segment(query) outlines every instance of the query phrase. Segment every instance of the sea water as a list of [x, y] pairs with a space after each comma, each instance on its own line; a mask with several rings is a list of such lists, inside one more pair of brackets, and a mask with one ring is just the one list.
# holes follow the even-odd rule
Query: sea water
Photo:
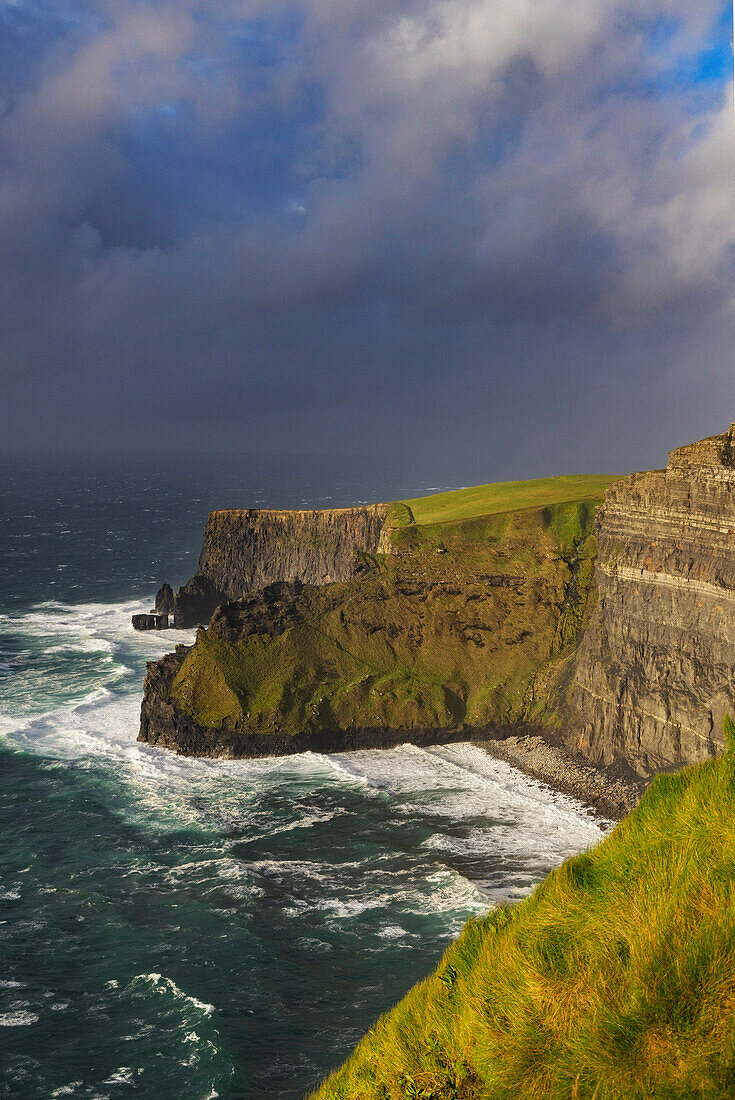
[[158, 458], [136, 459], [4, 459], [0, 472], [0, 1096], [20, 1100], [62, 1097], [206, 1100], [212, 1098], [301, 1097], [343, 1059], [372, 1022], [430, 970], [466, 920], [499, 902], [523, 898], [550, 868], [597, 840], [606, 826], [580, 804], [529, 779], [469, 743], [420, 750], [409, 744], [393, 749], [236, 762], [192, 760], [136, 743], [144, 667], [191, 633], [133, 633], [129, 617], [148, 608], [160, 581], [182, 582], [193, 572], [207, 510], [227, 506], [323, 507], [416, 495], [435, 487], [416, 469], [356, 460]]

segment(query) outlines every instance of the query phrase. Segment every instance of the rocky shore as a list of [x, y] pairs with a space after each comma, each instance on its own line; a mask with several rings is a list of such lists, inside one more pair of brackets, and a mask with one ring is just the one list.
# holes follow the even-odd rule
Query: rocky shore
[[510, 735], [503, 739], [481, 741], [480, 745], [489, 755], [507, 762], [530, 776], [591, 806], [604, 817], [619, 821], [635, 807], [645, 791], [650, 780], [637, 777], [618, 767], [593, 764], [559, 745], [555, 745], [536, 734]]

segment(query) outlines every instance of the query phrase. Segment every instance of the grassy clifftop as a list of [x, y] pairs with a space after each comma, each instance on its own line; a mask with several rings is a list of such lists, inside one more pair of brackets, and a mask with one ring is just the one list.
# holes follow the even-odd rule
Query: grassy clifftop
[[728, 755], [655, 780], [636, 810], [594, 849], [566, 862], [517, 907], [496, 909], [483, 919], [470, 921], [459, 940], [449, 948], [435, 973], [416, 987], [368, 1033], [347, 1063], [314, 1094], [314, 1100], [556, 1100], [634, 1100], [638, 1098], [720, 1098], [735, 1094], [735, 726], [726, 721]]
[[261, 597], [246, 598], [217, 613], [184, 657], [170, 685], [168, 704], [202, 729], [227, 729], [232, 734], [280, 737], [377, 728], [404, 733], [420, 729], [455, 731], [517, 721], [539, 709], [533, 686], [539, 672], [574, 646], [587, 606], [595, 549], [591, 531], [596, 506], [610, 478], [581, 477], [487, 486], [396, 504], [391, 508], [383, 553], [364, 555], [360, 574], [346, 582], [282, 593], [264, 605]]
[[601, 500], [605, 490], [614, 479], [606, 475], [563, 475], [553, 477], [519, 481], [494, 483], [435, 494], [402, 502], [409, 509], [416, 524], [423, 525], [436, 524], [568, 503]]

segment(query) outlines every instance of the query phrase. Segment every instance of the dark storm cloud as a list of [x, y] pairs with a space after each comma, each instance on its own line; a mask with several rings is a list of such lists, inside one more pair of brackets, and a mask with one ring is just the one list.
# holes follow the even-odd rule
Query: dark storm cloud
[[662, 462], [666, 447], [720, 428], [735, 415], [733, 336], [733, 122], [724, 62], [730, 30], [722, 3], [697, 0], [674, 20], [665, 0], [299, 0], [293, 3], [101, 0], [75, 6], [0, 2], [0, 359], [7, 405], [4, 446], [166, 446], [235, 449], [426, 451], [486, 460], [488, 476], [582, 467], [620, 469]]

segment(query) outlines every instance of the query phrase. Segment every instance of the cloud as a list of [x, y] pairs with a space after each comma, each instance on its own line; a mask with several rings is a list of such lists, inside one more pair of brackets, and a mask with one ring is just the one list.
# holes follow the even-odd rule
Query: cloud
[[142, 445], [153, 436], [164, 445], [240, 447], [327, 448], [410, 445], [404, 425], [418, 422], [429, 452], [525, 454], [524, 432], [551, 462], [573, 394], [581, 416], [595, 417], [595, 397], [604, 389], [611, 428], [562, 451], [600, 468], [620, 460], [617, 439], [642, 437], [647, 422], [635, 388], [658, 409], [647, 429], [652, 448], [667, 439], [683, 405], [692, 415], [684, 436], [718, 428], [722, 405], [735, 397], [730, 355], [733, 315], [732, 92], [710, 59], [728, 31], [720, 2], [697, 0], [674, 20], [665, 0], [298, 0], [145, 3], [91, 0], [77, 6], [0, 6], [0, 57], [22, 49], [26, 64], [8, 77], [0, 119], [0, 364], [12, 410], [6, 446]]

